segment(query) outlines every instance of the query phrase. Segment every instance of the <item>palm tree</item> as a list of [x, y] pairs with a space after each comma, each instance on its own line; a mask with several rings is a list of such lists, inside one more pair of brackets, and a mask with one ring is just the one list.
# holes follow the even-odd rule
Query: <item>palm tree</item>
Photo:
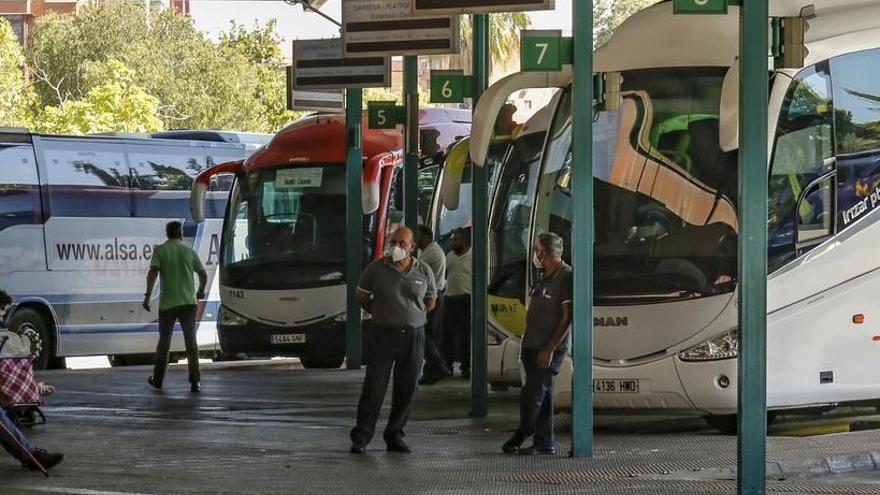
[[[493, 67], [504, 68], [505, 64], [497, 64], [498, 61], [519, 60], [519, 31], [528, 28], [531, 22], [529, 17], [526, 13], [516, 12], [514, 13], [501, 13], [489, 15], [489, 24], [490, 77]], [[461, 45], [459, 54], [431, 56], [430, 61], [431, 69], [462, 69], [467, 74], [472, 73], [472, 46], [473, 38], [472, 33], [471, 16], [461, 16]]]

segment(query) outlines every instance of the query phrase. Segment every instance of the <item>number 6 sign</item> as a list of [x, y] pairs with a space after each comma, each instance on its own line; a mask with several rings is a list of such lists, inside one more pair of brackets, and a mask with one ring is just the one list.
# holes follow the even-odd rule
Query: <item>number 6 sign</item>
[[464, 101], [465, 96], [470, 96], [466, 90], [466, 77], [461, 70], [432, 70], [430, 81], [430, 103], [460, 103]]

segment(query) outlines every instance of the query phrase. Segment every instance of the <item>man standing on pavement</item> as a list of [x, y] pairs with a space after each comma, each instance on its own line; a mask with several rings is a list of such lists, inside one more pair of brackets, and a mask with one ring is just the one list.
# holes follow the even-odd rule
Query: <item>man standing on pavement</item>
[[471, 298], [472, 274], [470, 240], [470, 229], [458, 228], [452, 235], [452, 251], [446, 256], [447, 276], [443, 338], [443, 348], [447, 364], [451, 370], [458, 353], [462, 356], [460, 367], [461, 377], [470, 378], [471, 330]]
[[[542, 271], [542, 276], [532, 287], [527, 313], [526, 330], [521, 343], [521, 360], [526, 376], [526, 382], [521, 391], [520, 402], [520, 425], [512, 437], [501, 447], [506, 454], [533, 455], [537, 454], [554, 455], [556, 451], [553, 436], [553, 404], [554, 376], [558, 373], [567, 352], [572, 312], [572, 268], [562, 260], [563, 242], [561, 237], [551, 232], [538, 235], [534, 247], [533, 264]], [[520, 448], [523, 442], [534, 434], [533, 446]]]
[[[166, 226], [166, 233], [168, 240], [154, 249], [151, 260], [143, 306], [146, 311], [151, 311], [151, 297], [157, 276], [160, 280], [159, 317], [159, 338], [153, 375], [148, 379], [148, 383], [156, 389], [161, 390], [169, 359], [169, 353], [175, 322], [179, 321], [184, 335], [187, 357], [191, 392], [200, 392], [199, 354], [195, 328], [197, 312], [197, 300], [204, 299], [207, 274], [196, 252], [182, 243], [183, 235], [182, 224], [178, 221], [171, 221]], [[199, 282], [198, 291], [194, 289], [193, 273], [198, 274]]]
[[400, 227], [392, 235], [386, 256], [369, 264], [362, 275], [355, 295], [357, 302], [372, 315], [365, 342], [366, 373], [358, 405], [356, 426], [351, 430], [351, 453], [362, 454], [373, 436], [392, 370], [394, 374], [391, 412], [383, 435], [388, 451], [410, 453], [410, 448], [404, 441], [404, 431], [422, 365], [427, 314], [435, 308], [436, 290], [433, 272], [428, 265], [412, 256], [415, 245], [412, 230]]
[[442, 346], [442, 321], [444, 301], [446, 262], [446, 258], [441, 247], [434, 239], [433, 231], [427, 225], [419, 225], [417, 230], [418, 234], [419, 260], [428, 265], [434, 275], [437, 294], [435, 309], [429, 313], [426, 327], [425, 346], [425, 364], [419, 384], [430, 385], [451, 374], [451, 373], [440, 350]]

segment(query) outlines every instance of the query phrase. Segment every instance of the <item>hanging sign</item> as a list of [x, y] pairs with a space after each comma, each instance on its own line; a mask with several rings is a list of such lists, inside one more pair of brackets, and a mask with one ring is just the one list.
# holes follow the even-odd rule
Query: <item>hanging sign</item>
[[412, 10], [417, 13], [444, 14], [500, 13], [524, 11], [545, 10], [555, 10], [555, 0], [412, 0]]
[[391, 68], [390, 57], [370, 57], [348, 58], [343, 56], [341, 38], [317, 40], [298, 40], [293, 42], [293, 70], [291, 87], [295, 90], [335, 89], [344, 88], [385, 87], [391, 86]]
[[346, 57], [363, 56], [415, 55], [426, 55], [458, 53], [460, 44], [459, 22], [457, 16], [414, 14], [411, 9], [410, 0], [343, 0], [342, 5], [342, 14], [344, 53]]

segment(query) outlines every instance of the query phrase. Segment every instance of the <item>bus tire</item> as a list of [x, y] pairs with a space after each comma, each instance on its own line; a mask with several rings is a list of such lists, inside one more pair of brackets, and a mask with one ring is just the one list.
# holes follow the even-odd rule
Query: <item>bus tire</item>
[[[29, 329], [35, 330], [39, 335], [42, 342], [42, 349], [40, 353], [33, 362], [33, 368], [41, 370], [48, 369], [54, 364], [58, 364], [54, 358], [56, 346], [54, 336], [50, 330], [50, 326], [40, 312], [30, 307], [29, 306], [16, 310], [9, 322], [9, 329], [16, 332], [20, 332]], [[63, 358], [60, 359], [62, 366], [64, 362]]]
[[[704, 420], [709, 426], [718, 430], [724, 434], [731, 435], [737, 434], [738, 430], [738, 414], [730, 414], [728, 415], [712, 415], [704, 416]], [[777, 416], [776, 411], [767, 411], [767, 424], [768, 426], [774, 422]]]
[[344, 361], [345, 355], [343, 354], [330, 354], [328, 355], [319, 355], [321, 356], [308, 355], [300, 356], [300, 360], [303, 366], [308, 369], [335, 369], [340, 367]]

